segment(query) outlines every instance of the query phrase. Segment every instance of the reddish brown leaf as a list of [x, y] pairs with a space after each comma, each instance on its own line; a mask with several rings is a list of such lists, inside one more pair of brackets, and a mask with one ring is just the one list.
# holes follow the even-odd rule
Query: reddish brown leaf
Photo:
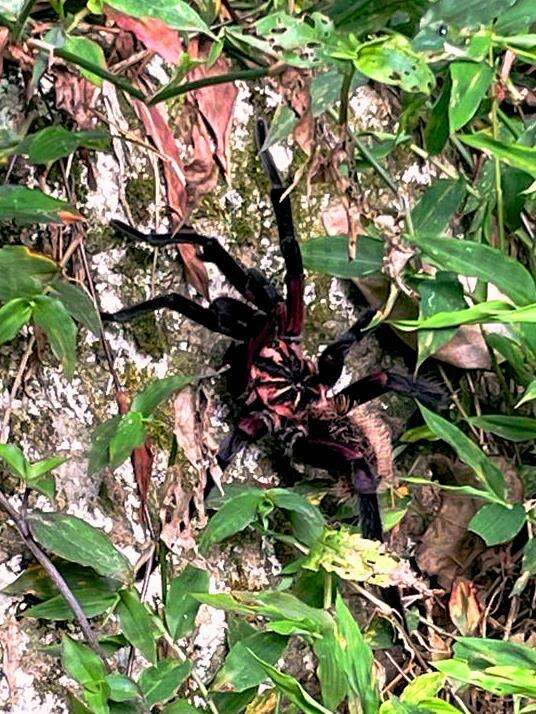
[[91, 111], [91, 107], [95, 106], [95, 101], [100, 89], [82, 77], [77, 76], [69, 72], [60, 70], [55, 66], [54, 71], [55, 79], [56, 107], [65, 110], [76, 122], [80, 128], [85, 130], [94, 129], [97, 120]]
[[136, 18], [126, 15], [106, 5], [104, 14], [123, 30], [133, 33], [137, 39], [149, 49], [160, 55], [163, 59], [172, 64], [177, 64], [183, 51], [179, 33], [160, 20], [152, 17]]
[[[186, 189], [186, 180], [183, 163], [175, 137], [169, 125], [167, 110], [163, 103], [149, 108], [140, 101], [133, 101], [134, 107], [148, 134], [158, 150], [165, 157], [164, 164], [164, 173], [167, 189], [167, 200], [169, 205], [176, 217], [176, 229], [186, 220], [188, 209], [188, 197]], [[188, 281], [204, 295], [208, 297], [208, 278], [205, 266], [196, 254], [194, 246], [181, 244], [178, 248], [183, 259]]]
[[481, 607], [478, 598], [476, 589], [473, 583], [469, 580], [459, 578], [454, 582], [449, 601], [449, 612], [452, 621], [463, 636], [469, 636], [475, 633], [481, 618]]
[[0, 27], [0, 77], [3, 73], [3, 52], [7, 45], [9, 37], [9, 30], [4, 27]]

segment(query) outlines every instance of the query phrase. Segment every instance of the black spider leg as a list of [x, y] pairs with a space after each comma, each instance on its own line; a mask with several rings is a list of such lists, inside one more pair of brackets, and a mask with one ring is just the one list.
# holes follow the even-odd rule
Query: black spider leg
[[359, 318], [350, 329], [334, 342], [328, 345], [321, 354], [318, 361], [319, 377], [318, 375], [319, 382], [328, 386], [333, 386], [341, 376], [345, 360], [351, 348], [356, 344], [361, 341], [365, 334], [364, 329], [371, 320], [375, 313], [373, 309], [367, 309]]
[[207, 309], [177, 292], [159, 296], [113, 313], [101, 313], [102, 321], [107, 322], [113, 322], [124, 323], [143, 315], [165, 308], [178, 312], [183, 315], [212, 331], [221, 333], [230, 337], [241, 340], [255, 335], [266, 321], [266, 315], [256, 310], [245, 303], [230, 297], [220, 297], [211, 302]]
[[409, 375], [392, 370], [384, 370], [375, 373], [353, 383], [335, 395], [334, 399], [346, 404], [347, 410], [391, 391], [411, 397], [432, 408], [438, 408], [445, 405], [445, 392], [433, 381], [421, 378], [414, 379]]
[[303, 328], [304, 312], [304, 278], [303, 265], [300, 247], [294, 231], [291, 202], [288, 195], [284, 196], [287, 189], [268, 150], [261, 150], [267, 135], [267, 129], [265, 121], [260, 118], [257, 122], [257, 141], [262, 164], [270, 180], [271, 186], [270, 196], [276, 218], [279, 236], [280, 247], [285, 263], [286, 274], [285, 279], [286, 289], [287, 321], [285, 333], [289, 336], [300, 336]]
[[117, 231], [124, 234], [137, 241], [142, 241], [156, 247], [185, 243], [200, 246], [202, 260], [214, 263], [234, 288], [247, 300], [268, 314], [274, 311], [277, 305], [282, 303], [283, 299], [273, 284], [259, 271], [253, 268], [247, 269], [224, 248], [216, 238], [200, 234], [190, 227], [184, 227], [175, 234], [144, 233], [119, 220], [112, 220], [110, 224]]

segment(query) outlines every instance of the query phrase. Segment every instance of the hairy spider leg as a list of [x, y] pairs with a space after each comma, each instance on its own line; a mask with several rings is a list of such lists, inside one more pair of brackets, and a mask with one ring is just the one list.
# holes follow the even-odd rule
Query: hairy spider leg
[[384, 370], [372, 374], [351, 384], [333, 397], [335, 401], [346, 407], [347, 411], [356, 406], [391, 391], [411, 397], [429, 407], [436, 408], [442, 405], [445, 399], [445, 395], [441, 388], [432, 381], [421, 378], [415, 379], [410, 376], [391, 370]]
[[124, 323], [143, 315], [165, 308], [178, 312], [186, 317], [211, 330], [239, 340], [253, 336], [258, 333], [266, 321], [265, 313], [257, 311], [245, 303], [230, 297], [220, 297], [211, 302], [208, 308], [199, 305], [192, 300], [178, 293], [169, 293], [134, 305], [113, 313], [101, 313], [102, 321], [107, 322], [113, 322]]
[[119, 220], [112, 220], [110, 224], [117, 231], [124, 234], [137, 241], [142, 241], [156, 247], [186, 243], [198, 245], [202, 250], [201, 258], [205, 261], [214, 263], [234, 288], [247, 300], [255, 305], [266, 313], [274, 312], [283, 299], [272, 282], [259, 271], [253, 268], [247, 269], [223, 247], [216, 238], [200, 234], [190, 227], [185, 227], [174, 234], [166, 233], [160, 234], [152, 232], [146, 234]]
[[257, 122], [257, 141], [262, 164], [270, 180], [271, 186], [270, 196], [277, 223], [281, 253], [284, 259], [286, 273], [285, 280], [286, 288], [287, 322], [285, 332], [288, 336], [300, 336], [303, 328], [304, 314], [304, 278], [303, 265], [300, 247], [294, 231], [291, 202], [288, 195], [284, 196], [287, 189], [268, 150], [261, 150], [267, 135], [267, 129], [265, 121], [260, 118]]
[[326, 347], [321, 354], [318, 361], [319, 375], [319, 382], [328, 386], [333, 386], [341, 376], [345, 360], [351, 348], [356, 344], [366, 335], [364, 328], [368, 325], [375, 313], [374, 309], [367, 309], [358, 319], [351, 328], [347, 331], [338, 339]]

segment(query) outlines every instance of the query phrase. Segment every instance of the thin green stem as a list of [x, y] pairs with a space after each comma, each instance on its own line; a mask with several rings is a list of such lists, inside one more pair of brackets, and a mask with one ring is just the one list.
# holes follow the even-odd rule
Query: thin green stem
[[166, 86], [150, 98], [149, 105], [154, 105], [162, 101], [205, 87], [241, 80], [246, 81], [274, 75], [281, 73], [285, 69], [286, 65], [277, 63], [269, 67], [263, 67], [254, 69], [240, 70], [221, 75], [209, 76], [201, 79], [183, 83], [178, 86]]
[[25, 24], [30, 14], [32, 9], [35, 4], [36, 0], [26, 0], [23, 5], [18, 15], [17, 20], [13, 29], [14, 40], [18, 41], [20, 38], [24, 29]]
[[332, 588], [333, 582], [332, 573], [328, 572], [325, 572], [324, 577], [324, 601], [323, 606], [326, 611], [331, 607], [332, 601]]
[[[495, 179], [495, 185], [497, 205], [497, 220], [499, 239], [499, 246], [502, 251], [506, 251], [505, 221], [504, 218], [504, 203], [502, 187], [501, 165], [499, 157], [494, 157]], [[493, 137], [498, 140], [499, 130], [499, 126], [497, 113], [498, 107], [498, 101], [496, 97], [493, 99], [491, 116], [492, 120]]]
[[352, 63], [349, 70], [344, 75], [341, 87], [339, 118], [339, 125], [344, 127], [347, 124], [348, 114], [349, 97], [352, 79], [356, 70], [355, 69]]

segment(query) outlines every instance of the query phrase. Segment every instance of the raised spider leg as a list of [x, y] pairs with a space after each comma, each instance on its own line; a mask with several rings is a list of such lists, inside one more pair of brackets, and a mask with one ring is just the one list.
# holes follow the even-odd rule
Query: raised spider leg
[[214, 263], [226, 278], [241, 295], [265, 312], [269, 313], [273, 311], [278, 303], [282, 303], [282, 298], [272, 283], [256, 269], [247, 269], [225, 249], [217, 239], [197, 233], [194, 229], [186, 227], [174, 234], [144, 233], [119, 220], [111, 220], [111, 226], [117, 231], [124, 234], [137, 241], [142, 241], [156, 247], [186, 243], [200, 246], [202, 250], [201, 258], [205, 261]]
[[257, 122], [257, 140], [259, 148], [261, 161], [271, 183], [270, 196], [277, 222], [281, 252], [285, 262], [286, 274], [285, 278], [286, 288], [287, 320], [286, 333], [291, 336], [298, 336], [302, 333], [304, 314], [304, 302], [303, 298], [304, 286], [304, 278], [302, 258], [300, 248], [294, 231], [291, 202], [288, 195], [283, 198], [286, 188], [274, 162], [268, 150], [261, 151], [267, 135], [267, 129], [265, 121], [260, 118]]
[[335, 395], [334, 400], [346, 405], [348, 411], [355, 406], [366, 402], [390, 391], [411, 397], [432, 408], [443, 406], [445, 399], [445, 395], [441, 388], [431, 381], [422, 378], [414, 379], [410, 376], [391, 370], [377, 372], [353, 383]]
[[221, 297], [211, 302], [207, 309], [179, 293], [169, 293], [134, 305], [114, 313], [101, 313], [102, 321], [107, 322], [113, 322], [124, 323], [143, 315], [165, 308], [178, 312], [201, 325], [213, 331], [241, 340], [257, 334], [266, 321], [266, 315], [254, 309], [245, 303], [229, 297]]
[[328, 386], [333, 386], [341, 376], [345, 360], [351, 348], [363, 338], [365, 334], [364, 329], [368, 324], [376, 312], [371, 309], [367, 309], [359, 318], [350, 329], [334, 342], [328, 345], [321, 354], [318, 361], [319, 375], [319, 381]]

